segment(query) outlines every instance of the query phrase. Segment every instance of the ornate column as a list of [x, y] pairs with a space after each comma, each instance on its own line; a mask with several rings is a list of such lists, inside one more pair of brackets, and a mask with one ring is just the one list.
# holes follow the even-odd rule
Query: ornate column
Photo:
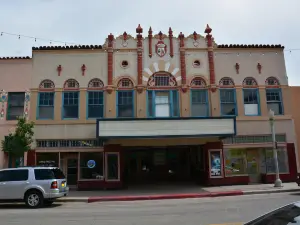
[[112, 92], [113, 80], [113, 47], [114, 35], [110, 34], [109, 36], [108, 34], [108, 43], [107, 54], [108, 58], [107, 65], [108, 72], [107, 77], [108, 86], [107, 89], [108, 93], [110, 93]]
[[153, 38], [152, 33], [152, 29], [150, 26], [148, 33], [148, 41], [149, 55], [150, 59], [152, 56], [152, 36]]
[[216, 90], [215, 77], [214, 64], [214, 60], [213, 43], [213, 38], [211, 34], [212, 30], [207, 23], [207, 26], [205, 30], [207, 43], [208, 51], [208, 60], [209, 64], [210, 82], [210, 87], [212, 92], [215, 92]]
[[174, 56], [173, 45], [173, 32], [170, 26], [169, 31], [169, 35], [170, 49], [170, 57], [173, 57]]
[[137, 87], [138, 92], [142, 92], [143, 90], [143, 86], [142, 88], [143, 82], [143, 63], [142, 59], [143, 55], [143, 48], [142, 37], [143, 39], [141, 32], [142, 34], [143, 30], [141, 26], [140, 27], [140, 23], [136, 29], [137, 37], [137, 69], [138, 79], [137, 77], [138, 83], [138, 89]]
[[180, 43], [180, 58], [181, 74], [181, 78], [182, 90], [185, 92], [187, 90], [186, 81], [186, 67], [185, 56], [184, 39], [184, 33], [183, 35], [181, 31], [179, 35]]

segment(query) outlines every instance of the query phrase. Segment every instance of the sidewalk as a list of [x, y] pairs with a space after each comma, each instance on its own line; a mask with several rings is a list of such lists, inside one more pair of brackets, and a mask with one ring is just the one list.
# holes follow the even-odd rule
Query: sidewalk
[[111, 191], [107, 190], [105, 191], [101, 190], [97, 191], [70, 191], [69, 195], [70, 196], [58, 199], [58, 202], [85, 202], [90, 203], [94, 202], [115, 201], [125, 201], [148, 200], [176, 199], [195, 198], [213, 197], [230, 196], [244, 195], [259, 194], [276, 193], [287, 192], [295, 192], [300, 191], [300, 187], [295, 183], [284, 183], [282, 188], [276, 188], [271, 184], [240, 185], [230, 186], [204, 187], [194, 186], [159, 186], [143, 188], [139, 187], [125, 190], [117, 190]]

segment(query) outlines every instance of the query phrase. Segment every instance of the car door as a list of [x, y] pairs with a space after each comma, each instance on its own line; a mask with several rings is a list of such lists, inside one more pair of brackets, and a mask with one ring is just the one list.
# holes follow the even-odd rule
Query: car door
[[28, 181], [29, 177], [29, 173], [28, 169], [14, 169], [12, 170], [5, 170], [1, 172], [5, 173], [3, 175], [4, 178], [2, 182], [2, 192], [1, 190], [2, 199], [23, 199], [26, 187], [29, 183]]
[[6, 185], [5, 180], [4, 174], [5, 175], [4, 171], [0, 171], [0, 200], [3, 199], [4, 199], [5, 195], [4, 191], [5, 189], [5, 183]]

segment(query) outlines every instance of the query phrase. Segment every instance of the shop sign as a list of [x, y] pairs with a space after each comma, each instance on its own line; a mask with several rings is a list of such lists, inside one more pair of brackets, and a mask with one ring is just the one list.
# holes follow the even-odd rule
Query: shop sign
[[223, 173], [222, 172], [222, 155], [221, 150], [211, 150], [209, 151], [209, 155], [210, 173], [210, 177], [213, 178], [221, 178]]
[[87, 163], [87, 167], [92, 169], [93, 168], [97, 165], [96, 164], [95, 160], [89, 160]]

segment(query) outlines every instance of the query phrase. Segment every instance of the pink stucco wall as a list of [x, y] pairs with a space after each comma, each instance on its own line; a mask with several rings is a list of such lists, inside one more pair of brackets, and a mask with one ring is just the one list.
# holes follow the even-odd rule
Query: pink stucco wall
[[[31, 59], [0, 59], [0, 91], [5, 89], [5, 92], [24, 92], [30, 89], [32, 69], [32, 64]], [[13, 130], [16, 121], [6, 121], [6, 114], [7, 102], [3, 103], [3, 105], [0, 101], [0, 112], [4, 107], [4, 115], [3, 119], [0, 119], [0, 141], [4, 139], [4, 136], [8, 134], [9, 132]], [[0, 168], [6, 167], [8, 162], [1, 148], [0, 151]]]

